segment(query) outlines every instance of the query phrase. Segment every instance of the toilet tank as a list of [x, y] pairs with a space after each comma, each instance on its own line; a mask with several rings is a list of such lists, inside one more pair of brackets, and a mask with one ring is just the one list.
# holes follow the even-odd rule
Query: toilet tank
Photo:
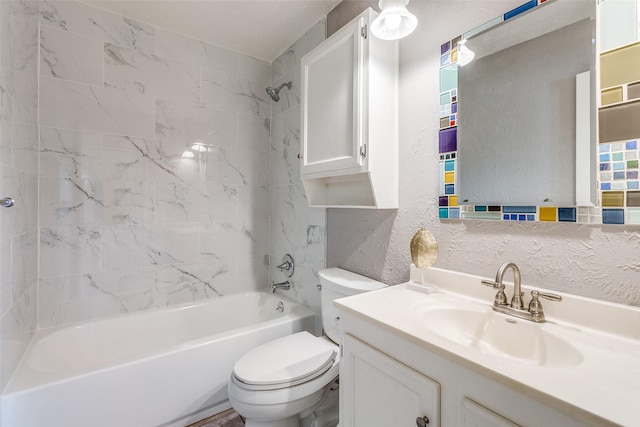
[[333, 300], [374, 290], [383, 288], [387, 286], [383, 283], [349, 271], [338, 268], [330, 268], [319, 271], [319, 275], [321, 287], [321, 309], [324, 332], [331, 340], [339, 344], [340, 343], [339, 310], [333, 304]]

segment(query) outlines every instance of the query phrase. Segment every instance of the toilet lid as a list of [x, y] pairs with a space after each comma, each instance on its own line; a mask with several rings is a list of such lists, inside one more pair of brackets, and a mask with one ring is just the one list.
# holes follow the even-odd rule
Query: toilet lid
[[286, 387], [308, 381], [326, 372], [334, 363], [336, 356], [336, 352], [333, 346], [324, 340], [316, 337], [305, 331], [284, 337], [259, 346], [248, 352], [237, 361], [234, 368], [234, 376], [244, 384], [258, 388], [272, 388]]

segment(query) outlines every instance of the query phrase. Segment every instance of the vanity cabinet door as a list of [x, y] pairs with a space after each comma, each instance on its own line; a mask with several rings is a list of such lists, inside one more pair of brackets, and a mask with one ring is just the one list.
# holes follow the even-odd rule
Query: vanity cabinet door
[[519, 425], [512, 422], [498, 414], [479, 404], [468, 398], [464, 398], [462, 401], [462, 427], [519, 427]]
[[302, 174], [321, 172], [358, 167], [363, 163], [363, 157], [360, 152], [360, 146], [362, 134], [362, 66], [363, 44], [367, 41], [360, 31], [365, 25], [365, 17], [363, 16], [346, 25], [333, 36], [302, 59], [302, 123], [303, 159], [301, 169]]
[[417, 426], [416, 418], [427, 417], [429, 427], [440, 426], [440, 387], [438, 383], [357, 339], [345, 333], [343, 344], [343, 357], [341, 361], [340, 383], [340, 425], [352, 427], [361, 426]]

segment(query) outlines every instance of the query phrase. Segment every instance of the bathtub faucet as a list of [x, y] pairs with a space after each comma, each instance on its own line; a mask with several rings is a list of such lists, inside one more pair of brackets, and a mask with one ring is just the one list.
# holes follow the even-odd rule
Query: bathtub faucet
[[291, 286], [290, 282], [288, 281], [283, 281], [285, 282], [278, 283], [272, 282], [272, 286], [271, 289], [272, 293], [275, 293], [278, 288], [281, 288], [285, 290], [289, 290]]

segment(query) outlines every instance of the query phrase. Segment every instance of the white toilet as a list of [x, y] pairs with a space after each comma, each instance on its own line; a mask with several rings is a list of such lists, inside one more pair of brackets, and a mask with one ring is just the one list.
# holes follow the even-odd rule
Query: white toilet
[[[228, 388], [229, 399], [234, 409], [245, 418], [247, 427], [298, 427], [301, 419], [311, 415], [320, 408], [325, 412], [327, 407], [333, 405], [335, 414], [331, 425], [337, 425], [337, 387], [334, 381], [339, 374], [339, 312], [331, 303], [335, 299], [386, 287], [385, 284], [351, 272], [337, 268], [320, 270], [322, 320], [325, 336], [316, 337], [307, 332], [301, 332], [272, 341], [254, 348], [243, 356], [236, 362]], [[316, 421], [313, 425], [323, 427], [323, 421]]]

